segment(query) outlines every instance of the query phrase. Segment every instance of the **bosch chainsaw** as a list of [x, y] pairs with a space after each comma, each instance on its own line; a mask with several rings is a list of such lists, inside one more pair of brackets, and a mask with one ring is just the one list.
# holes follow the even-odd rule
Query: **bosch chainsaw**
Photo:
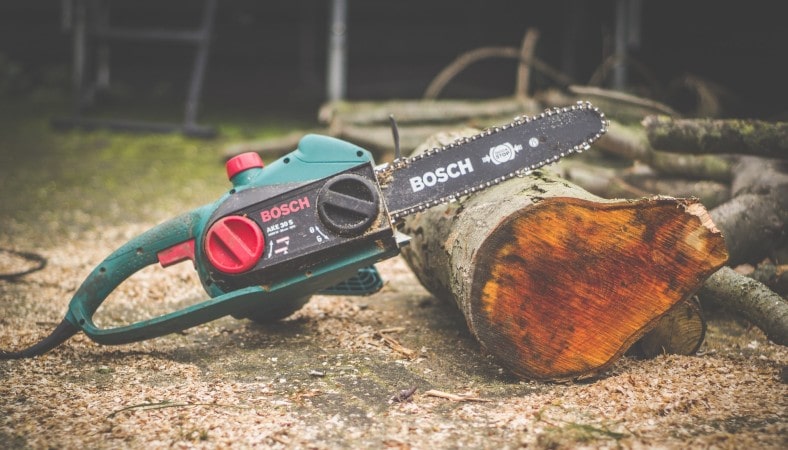
[[[174, 218], [143, 233], [113, 252], [88, 275], [73, 297], [64, 320], [46, 339], [22, 351], [0, 352], [1, 359], [22, 358], [43, 354], [81, 330], [99, 344], [122, 344], [157, 337], [189, 328], [228, 315], [262, 322], [281, 319], [296, 311], [315, 293], [340, 294], [373, 293], [383, 285], [374, 263], [397, 255], [410, 238], [397, 231], [397, 223], [410, 214], [466, 196], [513, 177], [527, 174], [568, 154], [584, 151], [607, 130], [605, 115], [589, 103], [580, 103], [570, 107], [550, 109], [535, 117], [517, 117], [513, 122], [420, 154], [376, 166], [369, 151], [353, 144], [327, 136], [307, 135], [300, 140], [297, 149], [264, 167], [258, 153], [244, 153], [229, 160], [225, 167], [233, 187], [217, 201]], [[119, 327], [101, 328], [93, 320], [94, 313], [114, 289], [136, 272], [155, 263], [165, 267], [190, 259], [210, 299], [164, 315]]]

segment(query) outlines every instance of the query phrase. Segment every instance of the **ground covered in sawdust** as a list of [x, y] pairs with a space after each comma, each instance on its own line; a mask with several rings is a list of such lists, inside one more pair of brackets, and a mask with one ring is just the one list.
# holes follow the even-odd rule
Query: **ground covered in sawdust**
[[[788, 437], [788, 386], [785, 379], [788, 351], [767, 341], [759, 331], [722, 315], [712, 319], [710, 331], [699, 356], [662, 356], [645, 362], [624, 358], [602, 377], [574, 385], [520, 381], [499, 367], [476, 345], [455, 308], [429, 296], [398, 257], [379, 266], [387, 282], [382, 291], [366, 298], [316, 296], [300, 311], [284, 322], [265, 326], [227, 318], [177, 334], [127, 346], [101, 347], [80, 334], [49, 354], [29, 360], [0, 361], [0, 448], [129, 448], [190, 447], [371, 448], [517, 448], [639, 448], [644, 447], [785, 448]], [[46, 268], [15, 279], [0, 281], [0, 349], [17, 348], [43, 337], [61, 320], [69, 299], [84, 276], [110, 251], [144, 229], [142, 224], [107, 228], [35, 250], [49, 261]], [[159, 314], [192, 303], [204, 295], [188, 263], [165, 270], [150, 267], [124, 283], [99, 312], [103, 326], [111, 326]], [[0, 273], [20, 271], [31, 263], [17, 255], [0, 251]], [[11, 236], [3, 236], [0, 248], [30, 250]]]

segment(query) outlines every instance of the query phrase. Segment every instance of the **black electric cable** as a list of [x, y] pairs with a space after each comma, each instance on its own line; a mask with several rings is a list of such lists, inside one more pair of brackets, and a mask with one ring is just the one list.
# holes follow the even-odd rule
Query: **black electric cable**
[[0, 350], [0, 360], [17, 359], [28, 358], [40, 355], [45, 353], [64, 342], [79, 331], [80, 329], [67, 320], [64, 319], [51, 334], [39, 342], [23, 350], [10, 352], [8, 351]]
[[35, 266], [28, 269], [17, 272], [9, 273], [0, 273], [0, 280], [14, 281], [21, 277], [37, 271], [41, 270], [46, 266], [47, 262], [46, 258], [38, 254], [30, 252], [25, 252], [1, 248], [0, 247], [0, 252], [10, 254], [27, 260], [35, 263]]
[[[64, 319], [50, 335], [41, 341], [23, 350], [11, 352], [0, 350], [0, 360], [26, 358], [40, 355], [50, 350], [74, 335], [80, 329]], [[21, 271], [9, 273], [0, 273], [0, 280], [14, 281], [21, 277], [40, 270], [46, 266], [47, 260], [43, 256], [33, 253], [0, 248], [0, 252], [19, 257], [34, 263], [34, 266]]]

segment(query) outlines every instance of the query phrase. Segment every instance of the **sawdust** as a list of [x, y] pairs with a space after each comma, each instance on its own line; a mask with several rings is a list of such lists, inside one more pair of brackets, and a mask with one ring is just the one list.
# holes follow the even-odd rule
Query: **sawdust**
[[[722, 315], [711, 320], [708, 337], [698, 356], [663, 356], [643, 361], [624, 358], [605, 375], [585, 383], [541, 383], [518, 380], [496, 365], [470, 337], [461, 316], [453, 307], [431, 298], [397, 257], [378, 266], [387, 282], [382, 291], [370, 297], [314, 297], [304, 308], [283, 322], [264, 326], [226, 318], [170, 336], [117, 347], [99, 346], [80, 334], [49, 354], [29, 360], [0, 361], [0, 448], [388, 448], [688, 448], [786, 448], [788, 444], [788, 387], [785, 379], [788, 351], [767, 341], [760, 331]], [[83, 278], [116, 247], [146, 228], [131, 224], [61, 240], [55, 245], [35, 250], [47, 259], [46, 268], [13, 280], [0, 280], [0, 349], [18, 348], [44, 337], [63, 317], [69, 300]], [[158, 315], [205, 298], [189, 263], [166, 269], [150, 267], [123, 284], [100, 310], [100, 322], [107, 327]], [[13, 271], [25, 268], [26, 260], [0, 253], [0, 269]], [[0, 248], [30, 251], [34, 244], [3, 235]], [[393, 395], [416, 388], [403, 401], [390, 402]], [[486, 401], [454, 401], [465, 397]]]

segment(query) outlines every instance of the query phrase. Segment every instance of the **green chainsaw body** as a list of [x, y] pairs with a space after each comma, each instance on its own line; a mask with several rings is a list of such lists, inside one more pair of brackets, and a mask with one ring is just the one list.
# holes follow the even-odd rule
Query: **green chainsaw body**
[[[104, 344], [120, 344], [152, 338], [182, 330], [228, 315], [253, 318], [257, 320], [275, 320], [297, 310], [314, 293], [327, 289], [327, 293], [367, 293], [376, 291], [381, 285], [371, 264], [396, 255], [404, 240], [396, 240], [389, 222], [371, 239], [354, 239], [354, 245], [344, 245], [329, 258], [315, 258], [278, 268], [275, 278], [235, 288], [225, 288], [217, 280], [217, 274], [222, 275], [211, 263], [206, 246], [206, 235], [222, 209], [232, 210], [235, 197], [280, 196], [297, 187], [360, 167], [372, 166], [373, 160], [370, 152], [344, 141], [324, 136], [308, 135], [301, 140], [297, 149], [267, 166], [245, 168], [231, 177], [233, 188], [218, 200], [165, 222], [136, 237], [112, 253], [88, 275], [70, 302], [66, 320], [83, 331], [96, 342]], [[99, 307], [114, 289], [136, 272], [152, 264], [168, 265], [188, 259], [192, 260], [205, 290], [211, 298], [183, 309], [161, 316], [120, 327], [100, 328], [94, 322], [93, 317]], [[368, 281], [335, 291], [329, 289], [358, 275], [365, 276]], [[298, 212], [319, 224], [314, 205]], [[386, 210], [380, 210], [378, 222], [388, 222]], [[251, 203], [269, 199], [257, 197]]]

